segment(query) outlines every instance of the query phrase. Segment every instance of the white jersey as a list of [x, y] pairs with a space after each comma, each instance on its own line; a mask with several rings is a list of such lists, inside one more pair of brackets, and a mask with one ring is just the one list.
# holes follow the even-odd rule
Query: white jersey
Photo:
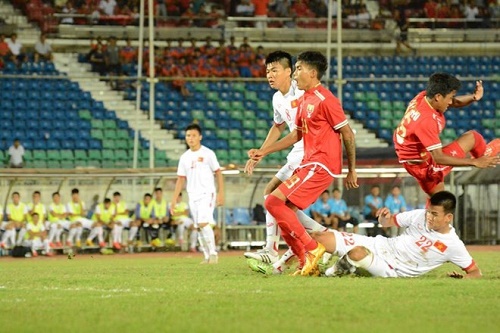
[[376, 237], [375, 246], [379, 255], [390, 265], [394, 268], [399, 276], [405, 276], [412, 277], [424, 274], [447, 262], [451, 262], [465, 270], [472, 266], [474, 262], [464, 245], [455, 232], [455, 228], [451, 227], [450, 233], [444, 234], [428, 229], [426, 223], [425, 210], [423, 209], [400, 213], [395, 216], [397, 225], [401, 227], [406, 227], [405, 231], [400, 236], [393, 238]]
[[215, 154], [212, 150], [202, 145], [198, 151], [187, 150], [180, 158], [177, 171], [177, 175], [181, 177], [185, 177], [187, 181], [187, 191], [190, 199], [199, 197], [208, 194], [214, 194], [216, 190], [215, 188], [214, 173], [221, 168]]
[[[282, 125], [285, 121], [291, 133], [295, 128], [295, 120], [300, 99], [304, 93], [304, 91], [298, 89], [296, 81], [292, 81], [289, 91], [284, 96], [279, 90], [274, 94], [272, 102], [274, 114], [273, 120], [276, 125]], [[304, 152], [304, 148], [303, 141], [301, 140], [294, 144], [294, 148], [290, 151], [289, 156], [291, 155], [300, 154], [302, 159]]]

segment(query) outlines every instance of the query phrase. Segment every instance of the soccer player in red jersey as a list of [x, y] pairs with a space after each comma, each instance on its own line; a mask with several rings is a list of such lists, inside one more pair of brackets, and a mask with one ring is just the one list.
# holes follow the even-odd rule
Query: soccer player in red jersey
[[282, 236], [298, 257], [305, 251], [305, 261], [298, 264], [302, 267], [300, 274], [305, 277], [315, 270], [318, 262], [325, 251], [324, 246], [311, 238], [299, 221], [295, 213], [296, 209], [304, 209], [314, 202], [319, 196], [332, 182], [335, 177], [341, 175], [342, 160], [341, 136], [342, 136], [348, 159], [348, 172], [345, 185], [349, 189], [358, 187], [355, 169], [355, 144], [354, 135], [349, 125], [339, 100], [326, 88], [322, 86], [320, 80], [328, 68], [327, 58], [319, 52], [307, 51], [298, 55], [294, 75], [298, 88], [305, 91], [298, 108], [296, 119], [296, 128], [284, 138], [262, 149], [251, 149], [248, 156], [256, 161], [269, 154], [289, 147], [301, 139], [304, 141], [304, 157], [301, 164], [290, 178], [286, 180], [266, 198], [265, 204], [266, 208], [277, 221], [282, 231]]
[[[481, 80], [476, 82], [476, 88], [473, 94], [456, 96], [457, 91], [461, 85], [460, 81], [452, 75], [445, 73], [436, 73], [430, 76], [426, 90], [419, 93], [410, 103], [400, 124], [394, 133], [393, 140], [399, 161], [405, 168], [418, 182], [420, 186], [429, 197], [433, 194], [444, 190], [444, 178], [451, 170], [453, 166], [473, 166], [479, 168], [494, 167], [500, 163], [500, 139], [495, 139], [487, 145], [483, 137], [477, 131], [471, 130], [463, 134], [453, 142], [443, 147], [439, 135], [444, 128], [446, 123], [444, 114], [449, 107], [463, 107], [481, 99], [484, 93]], [[467, 158], [468, 152], [474, 158]]]

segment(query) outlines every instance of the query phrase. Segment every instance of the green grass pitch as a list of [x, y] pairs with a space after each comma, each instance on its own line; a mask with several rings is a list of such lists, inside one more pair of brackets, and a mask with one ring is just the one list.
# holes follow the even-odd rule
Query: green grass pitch
[[222, 254], [217, 265], [200, 265], [201, 255], [189, 256], [185, 254], [144, 254], [106, 256], [94, 255], [76, 256], [72, 261], [65, 258], [6, 259], [0, 257], [0, 332], [141, 332], [426, 332], [498, 332], [500, 325], [500, 251], [471, 252], [486, 277], [480, 280], [458, 280], [447, 278], [445, 273], [456, 268], [448, 264], [422, 278], [412, 279], [336, 278], [308, 278], [285, 276], [263, 276], [249, 270], [242, 254]]

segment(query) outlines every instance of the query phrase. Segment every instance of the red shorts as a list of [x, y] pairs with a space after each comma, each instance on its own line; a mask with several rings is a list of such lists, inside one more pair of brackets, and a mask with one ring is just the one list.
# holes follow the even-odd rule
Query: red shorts
[[300, 209], [304, 209], [308, 207], [317, 200], [317, 199], [330, 185], [334, 179], [328, 171], [317, 165], [310, 165], [297, 168], [292, 176], [283, 182], [278, 188], [287, 198], [290, 202]]
[[[430, 156], [428, 160], [419, 164], [415, 164], [403, 163], [404, 168], [417, 180], [421, 188], [428, 194], [432, 192], [436, 186], [444, 181], [444, 177], [450, 173], [453, 167], [451, 166], [445, 166], [436, 164]], [[447, 155], [459, 158], [465, 158], [466, 154], [456, 141], [455, 141], [442, 148], [443, 153]]]

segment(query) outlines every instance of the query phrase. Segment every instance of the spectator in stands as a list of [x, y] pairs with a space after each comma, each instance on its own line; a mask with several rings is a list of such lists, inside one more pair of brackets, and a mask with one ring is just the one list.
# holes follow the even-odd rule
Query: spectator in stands
[[167, 0], [157, 0], [156, 3], [156, 12], [157, 12], [159, 17], [163, 20], [164, 19], [168, 16], [167, 7]]
[[39, 256], [37, 250], [44, 250], [46, 256], [52, 256], [53, 254], [50, 249], [49, 242], [47, 238], [47, 233], [43, 222], [39, 217], [38, 213], [33, 212], [30, 217], [31, 221], [27, 223], [26, 228], [27, 231], [24, 238], [23, 243], [22, 241], [23, 246], [30, 247], [32, 252], [33, 257]]
[[328, 227], [332, 227], [332, 218], [331, 214], [333, 206], [333, 201], [330, 197], [330, 192], [327, 190], [325, 190], [318, 199], [313, 205], [311, 209], [313, 218], [314, 220], [324, 226]]
[[[404, 198], [401, 193], [400, 187], [396, 185], [392, 187], [390, 195], [388, 195], [385, 201], [385, 207], [387, 207], [392, 215], [402, 212], [406, 211], [406, 202]], [[398, 232], [397, 231], [397, 227], [391, 227], [391, 232], [390, 232], [392, 236], [396, 236]], [[383, 228], [384, 231], [387, 235], [389, 232], [389, 228]]]
[[417, 50], [410, 46], [408, 39], [408, 32], [409, 24], [405, 15], [404, 11], [399, 9], [395, 9], [393, 13], [393, 18], [396, 22], [399, 29], [399, 33], [397, 33], [396, 40], [397, 45], [394, 53], [399, 54], [403, 51], [402, 50], [401, 46], [405, 46], [415, 55]]
[[115, 0], [101, 0], [99, 3], [99, 5], [100, 13], [104, 15], [105, 16], [111, 16], [115, 15], [116, 8], [117, 4]]
[[[251, 0], [241, 0], [239, 4], [236, 7], [236, 16], [243, 17], [253, 17], [255, 9], [254, 4], [249, 1]], [[238, 25], [242, 27], [253, 27], [253, 23], [252, 22], [244, 21], [240, 21]]]
[[194, 25], [194, 20], [196, 16], [196, 15], [192, 9], [192, 7], [188, 7], [186, 11], [182, 13], [181, 18], [182, 18], [179, 22], [178, 26], [191, 27]]
[[[458, 5], [452, 5], [450, 9], [450, 13], [449, 18], [454, 19], [462, 19], [463, 17]], [[455, 22], [449, 22], [448, 25], [449, 28], [460, 28], [464, 25], [461, 22], [457, 21]]]
[[358, 234], [359, 228], [359, 221], [355, 218], [350, 216], [347, 207], [346, 203], [341, 197], [341, 192], [339, 188], [334, 188], [332, 195], [332, 206], [331, 210], [332, 228], [341, 231], [345, 231], [347, 223], [353, 224], [353, 232]]
[[[63, 17], [60, 23], [62, 24], [66, 24], [71, 25], [75, 23], [74, 17], [71, 15], [73, 15], [77, 12], [74, 8], [73, 6], [73, 2], [70, 0], [68, 0], [65, 5], [62, 9], [62, 13], [66, 15], [68, 15]], [[83, 13], [86, 14], [87, 14], [87, 12]]]
[[91, 52], [90, 58], [89, 60], [92, 67], [92, 71], [99, 73], [100, 76], [104, 76], [107, 74], [106, 57], [106, 56], [103, 50], [103, 45], [101, 44], [97, 44], [97, 46], [95, 50]]
[[120, 55], [121, 63], [124, 64], [132, 63], [136, 61], [137, 55], [137, 49], [131, 45], [131, 39], [127, 37], [126, 41], [126, 45], [122, 47], [120, 51]]
[[373, 222], [374, 226], [373, 234], [370, 233], [370, 235], [374, 235], [379, 233], [378, 222], [376, 214], [378, 210], [383, 207], [383, 201], [380, 195], [380, 187], [377, 185], [372, 185], [369, 195], [365, 196], [364, 201], [363, 215], [368, 222]]
[[[448, 2], [445, 0], [441, 0], [438, 7], [437, 16], [438, 19], [445, 19], [449, 18], [450, 14], [450, 8]], [[444, 28], [448, 25], [446, 23], [442, 22], [438, 22], [436, 25], [436, 27], [440, 28]]]
[[24, 51], [22, 43], [17, 39], [17, 33], [12, 33], [10, 40], [6, 43], [8, 43], [10, 59], [17, 65], [20, 66], [25, 60], [26, 62], [26, 56], [23, 51]]
[[[152, 202], [152, 197], [150, 193], [146, 193], [141, 201], [137, 205], [135, 211], [135, 226], [141, 226], [147, 232], [148, 239], [152, 246], [156, 247], [158, 244], [159, 238], [158, 240], [159, 225], [157, 222], [154, 208], [155, 206]], [[132, 235], [132, 228], [131, 233]]]
[[9, 149], [7, 155], [10, 156], [9, 159], [9, 167], [12, 168], [23, 168], [24, 166], [24, 155], [25, 151], [23, 146], [21, 145], [20, 140], [16, 138], [15, 140], [14, 138], [13, 144]]
[[211, 5], [210, 11], [207, 15], [208, 18], [205, 23], [205, 26], [211, 28], [218, 28], [220, 25], [219, 21], [222, 17], [217, 8], [218, 7], [213, 4]]
[[226, 72], [228, 77], [239, 77], [239, 71], [238, 66], [236, 61], [230, 61], [230, 63], [229, 67]]
[[365, 5], [362, 5], [360, 8], [358, 13], [356, 17], [357, 23], [357, 28], [366, 29], [370, 27], [370, 21], [371, 17]]
[[466, 22], [467, 26], [473, 28], [478, 26], [477, 22], [475, 22], [476, 19], [479, 14], [479, 10], [477, 6], [476, 5], [474, 0], [471, 0], [467, 1], [464, 7], [463, 12], [465, 19], [469, 22]]
[[[105, 57], [106, 71], [108, 75], [115, 76], [122, 76], [122, 67], [120, 55], [120, 49], [117, 45], [117, 41], [116, 37], [112, 36], [109, 39], [107, 47], [105, 53]], [[118, 81], [110, 80], [110, 83], [113, 88], [118, 89], [122, 86], [123, 81]]]
[[3, 61], [8, 59], [9, 52], [10, 52], [8, 44], [5, 40], [5, 36], [4, 34], [0, 34], [0, 65], [3, 65]]
[[250, 68], [251, 64], [255, 61], [255, 55], [251, 50], [249, 45], [247, 44], [242, 44], [240, 47], [239, 51], [238, 60], [238, 65], [241, 77], [251, 77], [251, 73]]
[[[424, 5], [424, 11], [426, 18], [428, 18], [432, 19], [437, 18], [438, 7], [438, 3], [434, 0], [428, 0]], [[427, 26], [430, 27], [432, 26], [428, 24]]]
[[66, 220], [67, 215], [67, 211], [65, 205], [61, 203], [61, 198], [59, 192], [52, 193], [52, 203], [49, 205], [47, 222], [46, 224], [46, 228], [49, 232], [48, 240], [51, 247], [62, 248], [61, 235], [64, 229], [69, 229], [69, 221]]
[[257, 20], [255, 26], [258, 29], [263, 29], [267, 28], [267, 22], [268, 12], [269, 0], [252, 0], [252, 4], [254, 5], [254, 15]]
[[[26, 205], [20, 201], [20, 196], [19, 192], [12, 192], [12, 202], [7, 205], [6, 212], [7, 218], [7, 222], [2, 224], [5, 231], [2, 237], [2, 241], [0, 243], [0, 247], [6, 248], [10, 242], [10, 247], [17, 245], [21, 245], [25, 235], [26, 231], [26, 227], [27, 217], [28, 211]], [[16, 231], [17, 233], [17, 241], [16, 238]]]
[[41, 33], [39, 41], [36, 42], [35, 47], [34, 57], [34, 61], [37, 62], [40, 60], [47, 61], [52, 61], [53, 59], [52, 50], [51, 46], [46, 40], [46, 33]]

